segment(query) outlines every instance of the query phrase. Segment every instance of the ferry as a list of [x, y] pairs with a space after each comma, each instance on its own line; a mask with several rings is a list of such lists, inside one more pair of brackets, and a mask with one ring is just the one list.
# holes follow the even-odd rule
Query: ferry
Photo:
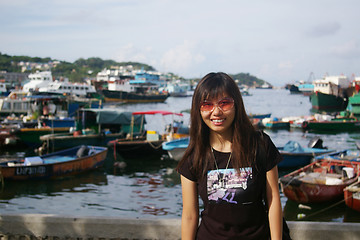
[[96, 93], [95, 88], [91, 85], [83, 83], [75, 83], [69, 82], [68, 78], [60, 78], [60, 80], [54, 80], [50, 71], [45, 71], [41, 72], [37, 72], [29, 75], [28, 77], [30, 81], [23, 86], [23, 91], [28, 93], [29, 92], [45, 92], [70, 95], [85, 96], [89, 93]]

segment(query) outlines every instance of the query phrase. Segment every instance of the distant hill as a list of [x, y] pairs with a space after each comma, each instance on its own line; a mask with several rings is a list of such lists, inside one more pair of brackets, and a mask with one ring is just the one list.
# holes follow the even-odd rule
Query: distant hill
[[[256, 87], [261, 86], [267, 82], [263, 80], [251, 75], [248, 73], [240, 73], [236, 74], [229, 74], [238, 84], [239, 85], [245, 85], [249, 87]], [[200, 81], [200, 79], [195, 79], [196, 82]]]
[[[51, 70], [54, 77], [59, 77], [61, 76], [68, 77], [70, 81], [79, 82], [88, 77], [95, 77], [98, 72], [105, 68], [109, 68], [115, 66], [125, 66], [132, 65], [136, 69], [143, 69], [146, 71], [157, 71], [154, 67], [143, 63], [135, 62], [117, 62], [113, 60], [104, 60], [97, 57], [87, 58], [89, 59], [80, 58], [73, 63], [69, 62], [52, 59], [49, 57], [44, 58], [24, 56], [12, 56], [0, 53], [0, 71], [15, 72], [21, 72], [25, 65], [20, 65], [20, 62], [27, 63], [25, 72], [34, 72], [40, 68], [42, 70]], [[230, 74], [240, 84], [244, 84], [251, 87], [264, 85], [265, 81], [249, 74], [249, 73]], [[200, 79], [187, 79], [196, 81]], [[180, 79], [185, 79], [181, 77], [177, 77]]]
[[252, 87], [261, 86], [267, 82], [263, 80], [251, 75], [248, 73], [239, 73], [237, 74], [230, 74], [230, 75], [234, 80], [238, 80], [238, 84], [243, 84]]
[[109, 68], [113, 66], [125, 66], [132, 65], [136, 69], [143, 69], [147, 71], [156, 71], [156, 69], [149, 65], [141, 63], [135, 62], [118, 62], [111, 60], [104, 60], [100, 58], [95, 57], [86, 59], [81, 58], [75, 61], [74, 63], [52, 59], [50, 57], [44, 58], [37, 57], [19, 56], [12, 56], [0, 53], [0, 71], [15, 72], [22, 72], [22, 68], [24, 67], [24, 64], [20, 65], [20, 62], [27, 63], [27, 66], [34, 66], [29, 68], [24, 72], [34, 72], [40, 68], [40, 70], [51, 70], [54, 77], [63, 76], [68, 77], [70, 81], [77, 82], [81, 81], [87, 77], [95, 77], [98, 72], [105, 68]]

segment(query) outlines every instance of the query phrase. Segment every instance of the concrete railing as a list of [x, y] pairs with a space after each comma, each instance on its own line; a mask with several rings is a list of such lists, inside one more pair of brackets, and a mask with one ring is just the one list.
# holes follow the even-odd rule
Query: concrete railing
[[[135, 239], [139, 240], [144, 239], [148, 240], [155, 239], [166, 239], [175, 240], [180, 239], [180, 219], [164, 219], [156, 220], [134, 219], [126, 219], [114, 217], [81, 217], [35, 214], [12, 215], [8, 214], [6, 215], [0, 215], [0, 239], [30, 239], [33, 237], [40, 239], [44, 238], [49, 239], [74, 239], [78, 238], [87, 239]], [[313, 239], [340, 240], [356, 240], [360, 239], [360, 223], [344, 223], [332, 222], [328, 223], [320, 222], [293, 222], [289, 221], [288, 223], [293, 240], [309, 240]]]

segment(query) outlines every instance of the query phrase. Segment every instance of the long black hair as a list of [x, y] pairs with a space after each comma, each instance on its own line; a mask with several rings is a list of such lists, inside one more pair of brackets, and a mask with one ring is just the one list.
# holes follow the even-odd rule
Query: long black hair
[[185, 161], [191, 160], [193, 170], [197, 173], [200, 178], [206, 175], [206, 172], [209, 166], [213, 166], [214, 162], [211, 151], [210, 140], [210, 131], [208, 127], [202, 119], [200, 111], [200, 106], [203, 101], [209, 98], [215, 98], [226, 94], [230, 97], [234, 99], [235, 117], [232, 126], [233, 133], [232, 146], [232, 162], [233, 168], [238, 169], [241, 167], [251, 166], [255, 159], [257, 145], [256, 130], [249, 118], [246, 112], [241, 94], [238, 86], [234, 80], [229, 75], [222, 72], [216, 73], [209, 73], [200, 80], [194, 92], [192, 99], [192, 105], [190, 115], [190, 141], [188, 147], [185, 152], [183, 157], [177, 166], [180, 168]]

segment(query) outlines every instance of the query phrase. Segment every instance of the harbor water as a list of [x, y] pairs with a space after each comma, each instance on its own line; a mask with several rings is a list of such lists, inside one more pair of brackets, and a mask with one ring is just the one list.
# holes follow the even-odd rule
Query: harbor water
[[[6, 181], [0, 193], [0, 214], [30, 213], [79, 216], [109, 216], [149, 219], [160, 218], [180, 218], [182, 205], [180, 179], [174, 169], [178, 163], [165, 157], [156, 157], [125, 159], [109, 150], [104, 168], [70, 178], [56, 180], [12, 182]], [[271, 113], [272, 117], [305, 116], [311, 115], [311, 104], [308, 97], [301, 95], [293, 95], [286, 89], [250, 89], [251, 96], [244, 96], [244, 102], [248, 114], [260, 114]], [[324, 204], [304, 206], [287, 200], [281, 193], [281, 197], [285, 218], [289, 220], [336, 222], [360, 222], [360, 214], [346, 207], [343, 201], [331, 202]], [[323, 145], [331, 149], [341, 150], [346, 149], [356, 149], [356, 143], [360, 138], [360, 133], [346, 132], [321, 133], [304, 132], [299, 129], [265, 131], [272, 139], [276, 146], [282, 146], [289, 140], [297, 141], [305, 147], [313, 137], [320, 137], [323, 141]], [[191, 104], [191, 97], [177, 98], [170, 97], [163, 103], [107, 105], [107, 107], [117, 108], [132, 111], [159, 110], [168, 110], [178, 112], [189, 109]], [[151, 115], [146, 117], [146, 130], [155, 130], [160, 133], [164, 131], [165, 125], [172, 122], [172, 116]], [[32, 149], [19, 149], [15, 152], [2, 149], [1, 156], [24, 156], [32, 153]], [[114, 162], [124, 161], [126, 165], [125, 169], [114, 168]], [[185, 112], [182, 118], [178, 117], [174, 120], [182, 120], [187, 124], [189, 120], [189, 114]], [[288, 171], [280, 171], [280, 175], [284, 175]]]

